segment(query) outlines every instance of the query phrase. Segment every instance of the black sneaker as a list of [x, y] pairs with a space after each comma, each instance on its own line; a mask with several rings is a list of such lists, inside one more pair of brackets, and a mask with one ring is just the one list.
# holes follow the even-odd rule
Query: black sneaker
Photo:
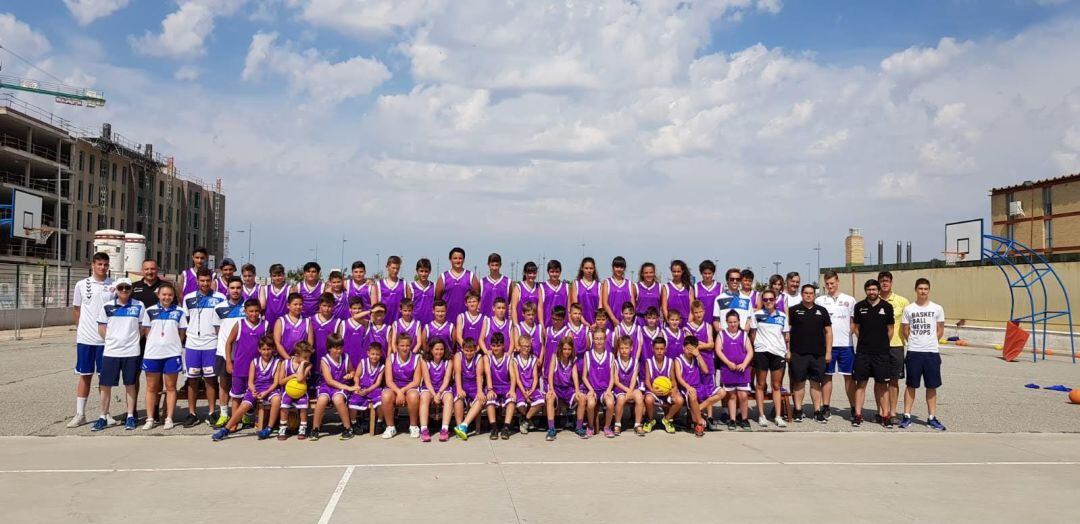
[[375, 433], [378, 434], [385, 432], [386, 426], [385, 422], [381, 420], [377, 420], [375, 424]]
[[199, 424], [200, 420], [198, 416], [189, 412], [188, 416], [185, 419], [182, 424], [184, 428], [189, 428], [193, 427], [198, 424]]
[[219, 412], [215, 410], [210, 412], [205, 420], [206, 423], [212, 428], [217, 429], [221, 428], [215, 424], [219, 417]]
[[793, 422], [798, 423], [802, 423], [804, 420], [804, 414], [802, 409], [800, 409], [795, 411], [793, 418]]
[[308, 438], [312, 441], [318, 441], [320, 437], [321, 429], [316, 427], [312, 429]]
[[722, 410], [719, 419], [722, 423], [727, 423], [732, 420], [732, 419], [728, 412]]
[[853, 427], [861, 427], [862, 421], [863, 423], [863, 419], [862, 415], [858, 414], [853, 414], [852, 418], [851, 423]]
[[297, 438], [300, 440], [306, 440], [308, 437], [308, 429], [306, 426], [302, 425], [298, 428]]
[[875, 415], [875, 423], [880, 424], [884, 424], [883, 418], [880, 414], [876, 414], [878, 415]]
[[823, 424], [827, 423], [828, 417], [826, 416], [826, 412], [824, 408], [823, 408], [815, 412], [814, 418], [816, 422]]
[[350, 440], [352, 437], [353, 439], [355, 427], [354, 427], [343, 430], [339, 437], [340, 440]]
[[736, 421], [729, 418], [726, 423], [726, 426], [729, 431], [734, 431], [738, 428], [737, 427]]
[[855, 419], [857, 416], [861, 419], [861, 416], [856, 415], [856, 411], [854, 407], [853, 407], [851, 408], [850, 409], [850, 417], [851, 419]]
[[825, 420], [829, 420], [831, 417], [831, 409], [829, 405], [823, 405], [821, 409], [821, 412], [825, 419]]
[[892, 417], [887, 417], [889, 418], [883, 418], [881, 423], [884, 429], [893, 429], [894, 425]]
[[494, 427], [493, 426], [491, 430], [490, 429], [489, 440], [498, 440], [499, 438], [499, 434], [498, 430]]
[[510, 432], [509, 428], [505, 427], [500, 431], [500, 436], [502, 440], [509, 440], [510, 436]]
[[743, 420], [739, 420], [737, 424], [739, 428], [745, 431], [752, 431], [752, 429], [749, 421], [744, 419]]

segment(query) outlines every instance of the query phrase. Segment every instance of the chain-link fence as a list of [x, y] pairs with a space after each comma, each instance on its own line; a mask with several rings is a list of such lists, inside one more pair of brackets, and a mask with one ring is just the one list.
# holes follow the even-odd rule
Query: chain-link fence
[[73, 268], [31, 264], [0, 263], [0, 330], [25, 328], [59, 324], [70, 318], [69, 310], [72, 300], [72, 288], [75, 283], [86, 275], [87, 271]]

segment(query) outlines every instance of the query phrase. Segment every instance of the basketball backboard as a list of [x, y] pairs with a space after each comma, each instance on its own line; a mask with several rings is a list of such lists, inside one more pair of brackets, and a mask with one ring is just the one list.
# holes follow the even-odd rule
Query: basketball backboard
[[10, 235], [13, 237], [37, 240], [39, 231], [41, 227], [42, 209], [42, 198], [29, 193], [13, 189], [12, 200], [12, 222]]
[[982, 260], [983, 234], [983, 219], [974, 219], [960, 222], [949, 223], [945, 225], [946, 243], [943, 251], [947, 257], [952, 256], [958, 261]]

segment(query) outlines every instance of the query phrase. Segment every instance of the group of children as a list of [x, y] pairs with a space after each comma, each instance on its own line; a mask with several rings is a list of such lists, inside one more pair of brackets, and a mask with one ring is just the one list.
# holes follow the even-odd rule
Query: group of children
[[[287, 285], [283, 265], [270, 266], [270, 284], [257, 284], [254, 267], [246, 264], [238, 277], [231, 262], [215, 277], [197, 250], [193, 268], [183, 273], [176, 287], [167, 285], [158, 290], [159, 304], [145, 309], [130, 298], [130, 283], [116, 282], [111, 308], [136, 307], [138, 312], [102, 314], [106, 354], [111, 340], [123, 338], [128, 345], [145, 336], [142, 368], [147, 374], [147, 429], [154, 427], [158, 392], [166, 384], [165, 428], [173, 427], [177, 374], [183, 369], [188, 381], [188, 415], [184, 426], [196, 425], [196, 381], [205, 381], [215, 441], [220, 441], [247, 424], [254, 424], [259, 439], [271, 438], [288, 439], [290, 411], [298, 415], [297, 439], [319, 440], [328, 408], [333, 406], [342, 427], [340, 437], [347, 440], [371, 422], [386, 439], [395, 437], [398, 408], [408, 413], [410, 436], [425, 442], [470, 437], [480, 416], [486, 416], [492, 439], [509, 439], [515, 417], [518, 431], [526, 434], [541, 411], [546, 418], [546, 440], [555, 440], [559, 416], [581, 437], [621, 435], [628, 405], [635, 435], [644, 436], [659, 422], [667, 433], [675, 433], [675, 419], [685, 408], [688, 428], [701, 437], [707, 428], [749, 429], [748, 404], [758, 327], [751, 314], [762, 307], [751, 272], [726, 289], [714, 280], [716, 266], [709, 260], [700, 265], [701, 280], [694, 286], [685, 262], [672, 262], [670, 283], [659, 283], [653, 263], [641, 265], [639, 282], [628, 281], [623, 257], [613, 259], [611, 277], [600, 281], [593, 258], [583, 258], [574, 282], [563, 282], [558, 260], [547, 262], [547, 280], [537, 283], [537, 264], [526, 263], [522, 282], [513, 282], [502, 274], [499, 254], [488, 256], [489, 275], [479, 278], [464, 268], [464, 251], [455, 247], [450, 253], [451, 268], [432, 282], [430, 260], [417, 261], [415, 281], [399, 279], [400, 257], [387, 259], [385, 279], [368, 280], [363, 262], [354, 262], [349, 277], [333, 270], [324, 282], [317, 262], [306, 263], [300, 283]], [[765, 293], [781, 303], [792, 300], [781, 277], [778, 288]], [[711, 418], [714, 405], [727, 409], [720, 424]], [[110, 426], [106, 406], [95, 430]], [[134, 414], [134, 399], [129, 397], [129, 423]], [[113, 322], [134, 315], [136, 322]]]

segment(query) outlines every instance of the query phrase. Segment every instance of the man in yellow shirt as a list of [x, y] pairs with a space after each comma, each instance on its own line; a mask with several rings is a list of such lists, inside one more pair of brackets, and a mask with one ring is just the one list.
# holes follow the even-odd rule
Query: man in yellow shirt
[[[905, 366], [904, 343], [901, 337], [901, 329], [895, 329], [890, 342], [890, 353], [893, 365], [893, 372], [890, 378], [888, 395], [886, 401], [890, 403], [890, 413], [896, 413], [898, 401], [900, 379], [903, 379]], [[909, 305], [909, 300], [893, 291], [893, 275], [888, 271], [880, 271], [877, 279], [880, 284], [880, 298], [892, 306], [896, 325], [900, 325], [904, 308]], [[883, 425], [887, 422], [891, 425], [891, 421], [882, 421]]]

